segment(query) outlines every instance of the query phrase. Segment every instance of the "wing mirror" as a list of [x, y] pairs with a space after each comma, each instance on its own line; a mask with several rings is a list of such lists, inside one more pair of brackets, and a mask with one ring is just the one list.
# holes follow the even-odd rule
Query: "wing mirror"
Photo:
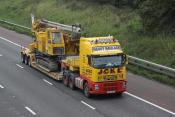
[[125, 54], [123, 54], [123, 64], [127, 65], [128, 63], [128, 56]]

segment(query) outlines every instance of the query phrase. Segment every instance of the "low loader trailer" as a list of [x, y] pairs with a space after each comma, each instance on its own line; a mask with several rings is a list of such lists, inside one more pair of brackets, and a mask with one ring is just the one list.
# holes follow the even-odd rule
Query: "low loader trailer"
[[29, 49], [24, 48], [21, 50], [21, 54], [22, 62], [38, 70], [52, 78], [58, 80], [62, 81], [65, 86], [69, 87], [73, 90], [77, 88], [83, 91], [86, 97], [91, 97], [91, 95], [108, 94], [117, 94], [121, 95], [126, 89], [127, 82], [126, 77], [126, 65], [128, 62], [126, 54], [122, 50], [120, 44], [116, 39], [111, 36], [101, 37], [83, 37], [79, 34], [81, 29], [79, 25], [74, 25], [70, 26], [45, 20], [39, 20], [35, 21], [32, 15], [32, 31], [35, 38], [33, 43], [29, 44]]

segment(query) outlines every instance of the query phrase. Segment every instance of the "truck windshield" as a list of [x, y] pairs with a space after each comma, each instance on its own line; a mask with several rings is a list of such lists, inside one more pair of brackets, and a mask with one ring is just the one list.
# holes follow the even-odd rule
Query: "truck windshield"
[[123, 57], [122, 55], [113, 55], [111, 56], [96, 56], [92, 57], [92, 66], [96, 68], [111, 68], [121, 66], [123, 63], [123, 59], [122, 61]]
[[53, 32], [52, 35], [52, 39], [53, 37], [52, 43], [61, 43], [61, 34], [58, 32]]

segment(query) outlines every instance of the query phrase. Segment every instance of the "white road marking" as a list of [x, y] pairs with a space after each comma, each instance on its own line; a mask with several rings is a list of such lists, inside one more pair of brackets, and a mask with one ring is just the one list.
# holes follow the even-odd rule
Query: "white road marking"
[[[155, 104], [141, 98], [130, 93], [126, 92], [124, 93], [133, 97], [146, 103], [158, 108], [164, 111], [173, 115], [175, 115], [175, 113], [169, 110], [159, 106]], [[1, 39], [8, 42], [13, 44], [19, 47], [24, 47], [20, 45], [9, 40], [2, 37], [0, 37], [0, 39]], [[88, 104], [82, 101], [80, 102], [86, 105], [87, 104], [88, 106]], [[51, 84], [52, 84], [52, 83], [51, 82]], [[93, 106], [93, 108], [94, 108], [94, 107]]]
[[4, 55], [0, 54], [0, 57]]
[[16, 65], [22, 69], [25, 67], [20, 66], [22, 65], [17, 64]]
[[1, 84], [0, 87], [1, 88], [3, 89], [4, 88]]
[[95, 110], [96, 108], [90, 105], [83, 101], [80, 102], [92, 109]]
[[33, 110], [26, 106], [25, 109], [27, 109], [31, 114], [36, 115], [36, 114]]
[[45, 79], [43, 79], [43, 81], [51, 85], [53, 85], [53, 84]]
[[126, 94], [137, 99], [146, 103], [157, 108], [159, 108], [159, 109], [164, 111], [175, 116], [175, 113], [169, 110], [159, 106], [146, 100], [142, 98], [127, 92], [124, 93]]
[[24, 47], [20, 45], [11, 41], [5, 38], [1, 37], [0, 38], [1, 39], [6, 41], [19, 47]]

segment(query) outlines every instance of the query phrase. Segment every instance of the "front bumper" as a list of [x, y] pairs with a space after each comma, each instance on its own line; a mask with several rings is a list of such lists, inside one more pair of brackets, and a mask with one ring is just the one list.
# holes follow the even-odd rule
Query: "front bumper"
[[106, 82], [96, 83], [92, 82], [90, 83], [89, 81], [90, 93], [93, 94], [110, 94], [117, 93], [115, 94], [120, 93], [121, 93], [125, 91], [126, 91], [126, 85], [127, 81], [125, 81], [119, 80], [121, 81]]

